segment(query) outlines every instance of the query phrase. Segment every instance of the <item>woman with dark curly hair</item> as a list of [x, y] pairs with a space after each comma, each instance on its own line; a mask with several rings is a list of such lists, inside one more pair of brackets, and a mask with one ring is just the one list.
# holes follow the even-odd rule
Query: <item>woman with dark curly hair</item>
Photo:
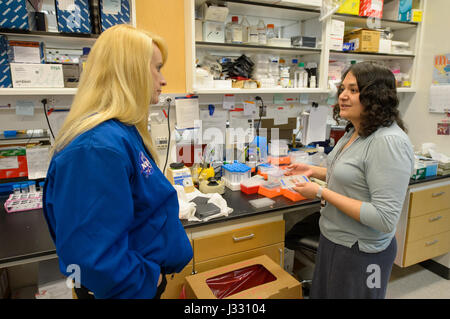
[[312, 182], [297, 184], [296, 190], [307, 198], [320, 198], [322, 202], [321, 216], [319, 222], [321, 232], [310, 298], [384, 298], [397, 249], [395, 236], [396, 226], [400, 216], [409, 181], [414, 165], [414, 153], [402, 121], [399, 117], [395, 78], [391, 71], [378, 65], [365, 62], [353, 65], [343, 74], [343, 80], [338, 91], [338, 103], [334, 108], [334, 119], [347, 119], [346, 132], [328, 156], [326, 168], [302, 164], [291, 164], [289, 174], [304, 174], [327, 181], [326, 189]]

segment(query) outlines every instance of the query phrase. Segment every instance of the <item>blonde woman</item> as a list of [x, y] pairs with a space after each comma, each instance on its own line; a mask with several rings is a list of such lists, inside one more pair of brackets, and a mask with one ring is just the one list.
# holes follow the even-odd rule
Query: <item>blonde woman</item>
[[[102, 33], [91, 50], [81, 77], [79, 87], [68, 115], [55, 141], [50, 164], [44, 188], [44, 211], [51, 235], [54, 240], [62, 273], [80, 279], [75, 282], [77, 297], [82, 298], [159, 298], [166, 287], [165, 274], [180, 272], [192, 257], [192, 248], [178, 217], [178, 202], [176, 192], [158, 168], [155, 161], [157, 157], [147, 128], [149, 104], [156, 103], [166, 81], [160, 71], [167, 58], [167, 49], [163, 40], [157, 36], [128, 25], [120, 25], [111, 28]], [[71, 269], [79, 269], [79, 274], [72, 274]]]

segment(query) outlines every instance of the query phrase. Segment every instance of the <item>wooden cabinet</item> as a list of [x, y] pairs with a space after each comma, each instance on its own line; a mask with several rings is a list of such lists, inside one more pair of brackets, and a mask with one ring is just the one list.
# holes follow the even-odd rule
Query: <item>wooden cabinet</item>
[[236, 263], [244, 260], [249, 259], [263, 255], [266, 255], [273, 260], [282, 267], [284, 263], [284, 241], [276, 244], [260, 248], [249, 250], [242, 252], [201, 262], [195, 264], [195, 269], [198, 273], [210, 270], [219, 267], [230, 264]]
[[259, 256], [266, 255], [282, 267], [284, 266], [284, 247], [285, 225], [284, 220], [277, 217], [275, 221], [272, 218], [248, 221], [244, 220], [239, 222], [239, 224], [222, 226], [211, 226], [206, 232], [193, 230], [194, 235], [190, 234], [194, 238], [190, 241], [193, 246], [194, 258], [180, 273], [166, 276], [168, 283], [165, 291], [162, 296], [163, 299], [179, 299], [182, 288], [185, 283], [185, 278], [193, 273], [203, 272], [212, 269]]
[[163, 66], [162, 72], [167, 82], [167, 86], [163, 90], [163, 94], [172, 93], [186, 93], [185, 32], [185, 1], [181, 0], [172, 1], [150, 0], [135, 0], [136, 14], [136, 27], [153, 32], [164, 38], [168, 46], [168, 62]]
[[416, 186], [410, 187], [404, 206], [402, 215], [397, 230], [398, 251], [395, 263], [403, 268], [444, 254], [450, 251], [450, 179], [442, 181], [420, 184]]
[[166, 289], [162, 295], [161, 294], [161, 299], [179, 299], [182, 288], [185, 282], [185, 277], [192, 275], [193, 271], [193, 262], [191, 261], [180, 273], [174, 274], [166, 275], [167, 283]]
[[270, 245], [282, 242], [284, 242], [284, 220], [274, 222], [240, 228], [225, 232], [196, 239], [194, 239], [194, 257], [195, 263], [203, 262], [203, 261], [236, 253]]
[[448, 208], [450, 208], [450, 185], [444, 185], [446, 186], [436, 187], [411, 193], [410, 206], [410, 217], [420, 216], [427, 213], [437, 211]]

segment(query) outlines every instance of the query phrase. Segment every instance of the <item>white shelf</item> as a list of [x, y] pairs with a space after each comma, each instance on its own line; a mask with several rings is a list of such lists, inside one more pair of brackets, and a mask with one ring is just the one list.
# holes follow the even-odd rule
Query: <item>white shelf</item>
[[19, 96], [46, 95], [75, 95], [77, 91], [77, 88], [0, 88], [0, 96]]
[[379, 60], [405, 59], [411, 59], [415, 58], [415, 55], [407, 54], [390, 54], [386, 53], [366, 52], [341, 51], [331, 50], [330, 51], [330, 57], [334, 57], [336, 56], [341, 57], [345, 57], [345, 56], [353, 58], [357, 58]]
[[267, 53], [286, 54], [295, 55], [318, 54], [322, 53], [320, 48], [300, 47], [283, 47], [269, 46], [267, 45], [263, 46], [259, 45], [241, 44], [223, 43], [201, 42], [196, 42], [196, 49], [203, 49], [228, 52], [232, 51], [235, 52]]
[[415, 88], [405, 87], [399, 87], [401, 88], [397, 88], [397, 93], [415, 93], [416, 91], [416, 89]]
[[248, 89], [243, 89], [234, 88], [230, 89], [202, 89], [194, 90], [194, 94], [274, 94], [279, 93], [288, 94], [311, 93], [319, 94], [322, 93], [328, 93], [329, 91], [328, 89], [312, 88], [306, 88], [302, 89], [298, 88], [270, 88]]

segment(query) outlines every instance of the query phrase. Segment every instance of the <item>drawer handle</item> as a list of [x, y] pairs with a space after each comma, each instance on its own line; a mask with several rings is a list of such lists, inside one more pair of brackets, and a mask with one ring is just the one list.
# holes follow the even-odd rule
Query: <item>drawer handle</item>
[[235, 242], [237, 242], [253, 238], [255, 236], [252, 232], [252, 234], [245, 236], [241, 237], [237, 237], [233, 236], [234, 243]]
[[426, 246], [430, 246], [435, 244], [438, 243], [438, 240], [433, 240], [435, 241], [427, 242], [425, 244]]
[[441, 216], [436, 216], [438, 217], [429, 218], [429, 222], [433, 222], [441, 219], [443, 217]]
[[284, 260], [283, 255], [283, 251], [280, 247], [279, 251], [280, 255], [280, 267], [283, 267], [283, 258]]
[[445, 194], [445, 193], [443, 190], [442, 192], [436, 193], [432, 193], [432, 197], [437, 197]]

